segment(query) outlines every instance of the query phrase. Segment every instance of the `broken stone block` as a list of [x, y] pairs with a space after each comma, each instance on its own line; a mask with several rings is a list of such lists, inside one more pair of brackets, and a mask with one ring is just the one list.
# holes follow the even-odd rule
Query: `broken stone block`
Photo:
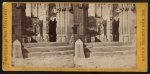
[[12, 51], [13, 49], [13, 55], [12, 53], [13, 57], [14, 58], [23, 58], [22, 49], [21, 42], [19, 40], [15, 40], [13, 43], [13, 47]]
[[75, 43], [75, 58], [85, 58], [84, 49], [83, 43], [79, 38]]

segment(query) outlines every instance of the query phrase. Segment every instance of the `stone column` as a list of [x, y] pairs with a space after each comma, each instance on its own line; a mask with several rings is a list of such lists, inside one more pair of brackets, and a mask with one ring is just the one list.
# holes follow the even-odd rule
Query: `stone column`
[[39, 3], [38, 5], [37, 3], [38, 11], [37, 9], [38, 14], [37, 14], [40, 21], [42, 21], [41, 23], [42, 27], [40, 29], [42, 32], [42, 34], [41, 32], [39, 38], [41, 43], [42, 42], [44, 41], [43, 36], [44, 34], [43, 33], [43, 26], [44, 28], [43, 24], [43, 18], [44, 20], [43, 13], [43, 5]]
[[[95, 10], [96, 12], [98, 8], [97, 5], [98, 4], [93, 3], [89, 3], [89, 7], [88, 12], [89, 16], [95, 16], [96, 14]], [[98, 13], [99, 15], [99, 12]]]
[[95, 11], [96, 17], [101, 17], [102, 13], [101, 12], [101, 4], [95, 4]]
[[[123, 28], [122, 32], [123, 30], [122, 39], [123, 37], [123, 43], [125, 41], [124, 38], [125, 39], [124, 35], [125, 36], [126, 27], [124, 26], [126, 25], [125, 18], [126, 14], [125, 16], [125, 10], [122, 11], [123, 17], [122, 22], [123, 20], [122, 28], [123, 26], [122, 30]], [[125, 5], [123, 3], [123, 8], [125, 8]]]
[[125, 9], [126, 7], [125, 14], [125, 20], [124, 18], [125, 24], [125, 35], [124, 42], [128, 42], [128, 30], [127, 17], [127, 4], [125, 4]]
[[47, 17], [48, 5], [49, 4], [42, 4], [42, 8], [43, 12], [42, 16], [43, 22], [43, 38], [44, 42], [48, 42], [48, 40], [47, 27], [48, 23], [46, 22], [48, 22]]
[[[119, 22], [120, 20], [119, 25], [119, 42], [123, 42], [123, 36], [122, 38], [123, 32], [123, 14], [122, 10], [120, 10], [119, 17]], [[119, 4], [119, 8], [122, 9], [123, 8], [122, 4]]]
[[[99, 19], [101, 16], [101, 4], [96, 4], [95, 2], [95, 12], [96, 24], [96, 29], [98, 32], [98, 27], [100, 19]], [[100, 39], [100, 36], [99, 35], [95, 36], [99, 39]], [[91, 41], [93, 41], [93, 37], [91, 37]], [[89, 37], [90, 37], [90, 36], [89, 35]], [[94, 39], [95, 41], [95, 38]]]
[[123, 4], [123, 9], [124, 7], [123, 14], [123, 29], [122, 27], [123, 31], [123, 42], [126, 42], [127, 40], [127, 14], [125, 8], [126, 8], [126, 4]]
[[107, 39], [110, 43], [111, 41], [111, 30], [110, 32], [111, 28], [111, 22], [110, 24], [111, 20], [110, 21], [111, 13], [111, 6], [113, 5], [109, 4], [108, 5], [108, 9], [107, 10], [108, 14], [107, 21]]
[[56, 28], [57, 36], [57, 41], [55, 42], [61, 42], [61, 20], [60, 15], [61, 17], [60, 12], [61, 12], [60, 9], [60, 4], [56, 4], [56, 9], [57, 7], [58, 12], [56, 16], [57, 20], [57, 30]]
[[[107, 37], [107, 33], [108, 27], [107, 29], [108, 25], [109, 24], [107, 24], [109, 20], [109, 16], [110, 18], [109, 13], [110, 15], [109, 11], [108, 4], [103, 4], [102, 7], [102, 17], [104, 21], [105, 22], [107, 23], [105, 23], [106, 27], [103, 26], [104, 29], [103, 30], [104, 32], [102, 36], [101, 34], [101, 39], [102, 37], [101, 41], [106, 42], [108, 40]], [[105, 36], [105, 34], [106, 34], [106, 35]]]
[[[86, 24], [84, 23], [88, 21], [84, 21], [86, 20], [84, 19], [89, 17], [85, 15], [88, 14], [83, 12], [88, 12], [87, 7], [86, 5], [84, 8], [84, 4], [78, 5], [79, 4], [74, 4], [73, 8], [74, 6], [74, 25], [78, 26], [77, 29], [77, 37], [78, 35], [77, 40], [78, 38], [79, 37], [84, 43], [85, 39], [84, 41], [85, 37], [85, 26]], [[75, 39], [75, 41], [76, 41], [76, 40]]]
[[127, 9], [126, 13], [127, 17], [126, 16], [127, 26], [127, 35], [128, 35], [127, 42], [129, 42], [130, 35], [129, 34], [130, 34], [129, 31], [129, 26], [128, 21], [129, 23], [128, 19], [130, 19], [129, 16], [129, 12], [128, 14], [129, 8], [127, 4]]
[[[69, 40], [70, 44], [73, 44], [74, 40], [73, 29], [72, 28], [74, 24], [74, 14], [70, 12], [72, 12], [73, 11], [69, 11], [71, 9], [68, 9], [68, 29], [69, 38], [70, 42]], [[70, 4], [70, 6], [71, 6], [71, 5]]]
[[31, 4], [30, 3], [26, 3], [26, 11], [25, 9], [26, 15], [27, 17], [31, 17]]
[[[65, 8], [64, 14], [66, 15], [64, 15], [65, 19], [65, 29], [64, 27], [65, 31], [65, 39], [67, 43], [68, 41], [68, 35], [67, 31], [68, 23], [68, 19], [67, 8]], [[65, 5], [65, 7], [68, 7], [66, 5]]]
[[107, 6], [108, 5], [104, 4], [102, 6], [102, 16], [105, 21], [107, 18], [107, 14], [108, 16], [107, 11]]
[[64, 3], [62, 6], [63, 11], [62, 9], [62, 42], [65, 42], [66, 41], [65, 34], [65, 18], [66, 20], [64, 8]]
[[32, 14], [31, 12], [32, 17], [37, 17], [38, 13], [37, 12], [37, 4], [36, 3], [32, 3], [31, 6], [32, 9], [31, 10]]
[[69, 10], [70, 10], [70, 6], [68, 3], [68, 6], [69, 8], [68, 7], [66, 12], [67, 14], [67, 38], [69, 43], [71, 36], [70, 34], [72, 33], [70, 33], [72, 29], [71, 30], [71, 26], [72, 24], [70, 23], [71, 19], [70, 16], [71, 18], [70, 14]]
[[63, 13], [61, 8], [60, 15], [60, 25], [61, 29], [60, 30], [61, 32], [60, 39], [62, 43], [62, 37], [63, 33], [62, 28], [63, 30]]
[[137, 26], [136, 19], [136, 13], [133, 12], [137, 9], [133, 10], [133, 4], [131, 4], [129, 8], [128, 15], [130, 17], [127, 17], [131, 19], [128, 19], [129, 30], [130, 40], [128, 41], [133, 42], [134, 46], [136, 42], [136, 24]]
[[[59, 42], [59, 36], [58, 38], [59, 34], [59, 4], [57, 3], [58, 4], [54, 4], [56, 5], [56, 9], [57, 13], [56, 14], [56, 19], [57, 23], [56, 26], [57, 24], [56, 31], [56, 35], [57, 33], [56, 39], [57, 37], [56, 42]], [[49, 10], [49, 12], [50, 12], [50, 11]]]
[[17, 39], [22, 43], [22, 36], [25, 34], [24, 29], [25, 24], [26, 20], [25, 22], [26, 18], [25, 20], [26, 16], [25, 18], [26, 13], [25, 15], [25, 9], [26, 5], [25, 4], [21, 4], [17, 3], [19, 4], [13, 4], [12, 7], [13, 8], [12, 17], [13, 31], [13, 41]]
[[88, 34], [87, 30], [88, 26], [87, 27], [88, 23], [88, 6], [86, 5], [84, 9], [84, 34], [85, 38], [84, 41], [87, 42], [88, 42]]
[[131, 9], [130, 10], [131, 4], [128, 4], [128, 12], [127, 10], [128, 16], [127, 15], [128, 18], [127, 19], [128, 23], [127, 21], [128, 27], [128, 35], [129, 37], [128, 42], [132, 41], [129, 39], [131, 39], [130, 30], [130, 15], [131, 17], [130, 13]]
[[38, 14], [37, 14], [39, 19], [41, 20], [40, 15], [41, 17], [41, 4], [39, 3], [40, 4], [36, 4], [38, 5], [38, 9], [37, 10]]
[[[25, 12], [27, 17], [31, 17], [31, 3], [26, 3], [26, 7]], [[30, 42], [31, 38], [25, 35], [23, 38], [23, 42]]]
[[44, 13], [43, 18], [43, 38], [44, 42], [47, 42], [47, 38], [46, 31], [46, 17]]

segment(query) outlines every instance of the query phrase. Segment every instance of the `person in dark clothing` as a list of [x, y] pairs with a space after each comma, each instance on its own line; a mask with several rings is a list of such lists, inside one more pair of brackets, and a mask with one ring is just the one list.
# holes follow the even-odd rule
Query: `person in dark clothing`
[[52, 42], [56, 42], [56, 30], [57, 24], [56, 26], [57, 22], [55, 18], [54, 21], [50, 20], [49, 25], [49, 41]]
[[112, 31], [113, 37], [113, 41], [119, 41], [119, 19], [115, 19], [112, 24]]

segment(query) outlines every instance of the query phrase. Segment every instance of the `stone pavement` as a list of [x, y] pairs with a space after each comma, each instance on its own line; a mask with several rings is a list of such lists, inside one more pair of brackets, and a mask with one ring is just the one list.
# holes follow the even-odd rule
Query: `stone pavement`
[[13, 65], [16, 66], [23, 66], [30, 67], [28, 66], [33, 67], [44, 67], [59, 68], [57, 67], [62, 68], [60, 67], [65, 68], [134, 68], [136, 65], [136, 53], [128, 53], [126, 54], [114, 54], [116, 55], [112, 54], [108, 55], [94, 56], [87, 58], [79, 60], [80, 62], [80, 63], [75, 65], [74, 62], [74, 58], [73, 60], [74, 56], [72, 55], [64, 55], [58, 56], [60, 55], [53, 56], [49, 57], [51, 56], [34, 57], [32, 57], [24, 59], [19, 59], [15, 60], [18, 61]]
[[[25, 49], [28, 50], [29, 54], [28, 58], [21, 59], [21, 58], [13, 60], [13, 66], [17, 66], [32, 67], [42, 67], [59, 68], [134, 68], [136, 65], [136, 50], [135, 46], [130, 46], [130, 44], [128, 43], [100, 43], [92, 44], [94, 43], [89, 44], [85, 44], [87, 45], [86, 48], [87, 49], [89, 54], [85, 54], [85, 58], [78, 58], [78, 60], [77, 61], [74, 55], [75, 52], [72, 46], [64, 45], [65, 44], [58, 45], [54, 43], [48, 43], [41, 45], [42, 46], [36, 44], [32, 44], [25, 46], [31, 46]], [[85, 52], [85, 49], [84, 51], [85, 53], [87, 53], [87, 51]]]
[[136, 67], [136, 53], [128, 53], [130, 54], [126, 54], [122, 55], [124, 54], [117, 55], [119, 54], [113, 55], [115, 54], [105, 55], [97, 56], [93, 56], [89, 58], [87, 58], [80, 60], [80, 63], [76, 64], [75, 67], [78, 68], [132, 68]]
[[47, 67], [56, 68], [60, 67], [58, 68], [63, 67], [70, 68], [74, 67], [73, 55], [56, 55], [54, 56], [47, 56], [35, 57], [31, 57], [24, 59], [16, 59], [14, 63], [13, 64], [14, 66], [18, 66], [31, 67]]

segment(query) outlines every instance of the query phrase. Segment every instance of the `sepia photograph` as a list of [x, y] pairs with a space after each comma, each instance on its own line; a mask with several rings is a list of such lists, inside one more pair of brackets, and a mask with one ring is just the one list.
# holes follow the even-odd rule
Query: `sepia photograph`
[[137, 64], [137, 58], [136, 41], [137, 39], [136, 34], [137, 28], [136, 30], [137, 24], [137, 9], [136, 4], [132, 3], [75, 3], [12, 3], [12, 56], [11, 65], [15, 67], [37, 67], [60, 68], [136, 68]]

